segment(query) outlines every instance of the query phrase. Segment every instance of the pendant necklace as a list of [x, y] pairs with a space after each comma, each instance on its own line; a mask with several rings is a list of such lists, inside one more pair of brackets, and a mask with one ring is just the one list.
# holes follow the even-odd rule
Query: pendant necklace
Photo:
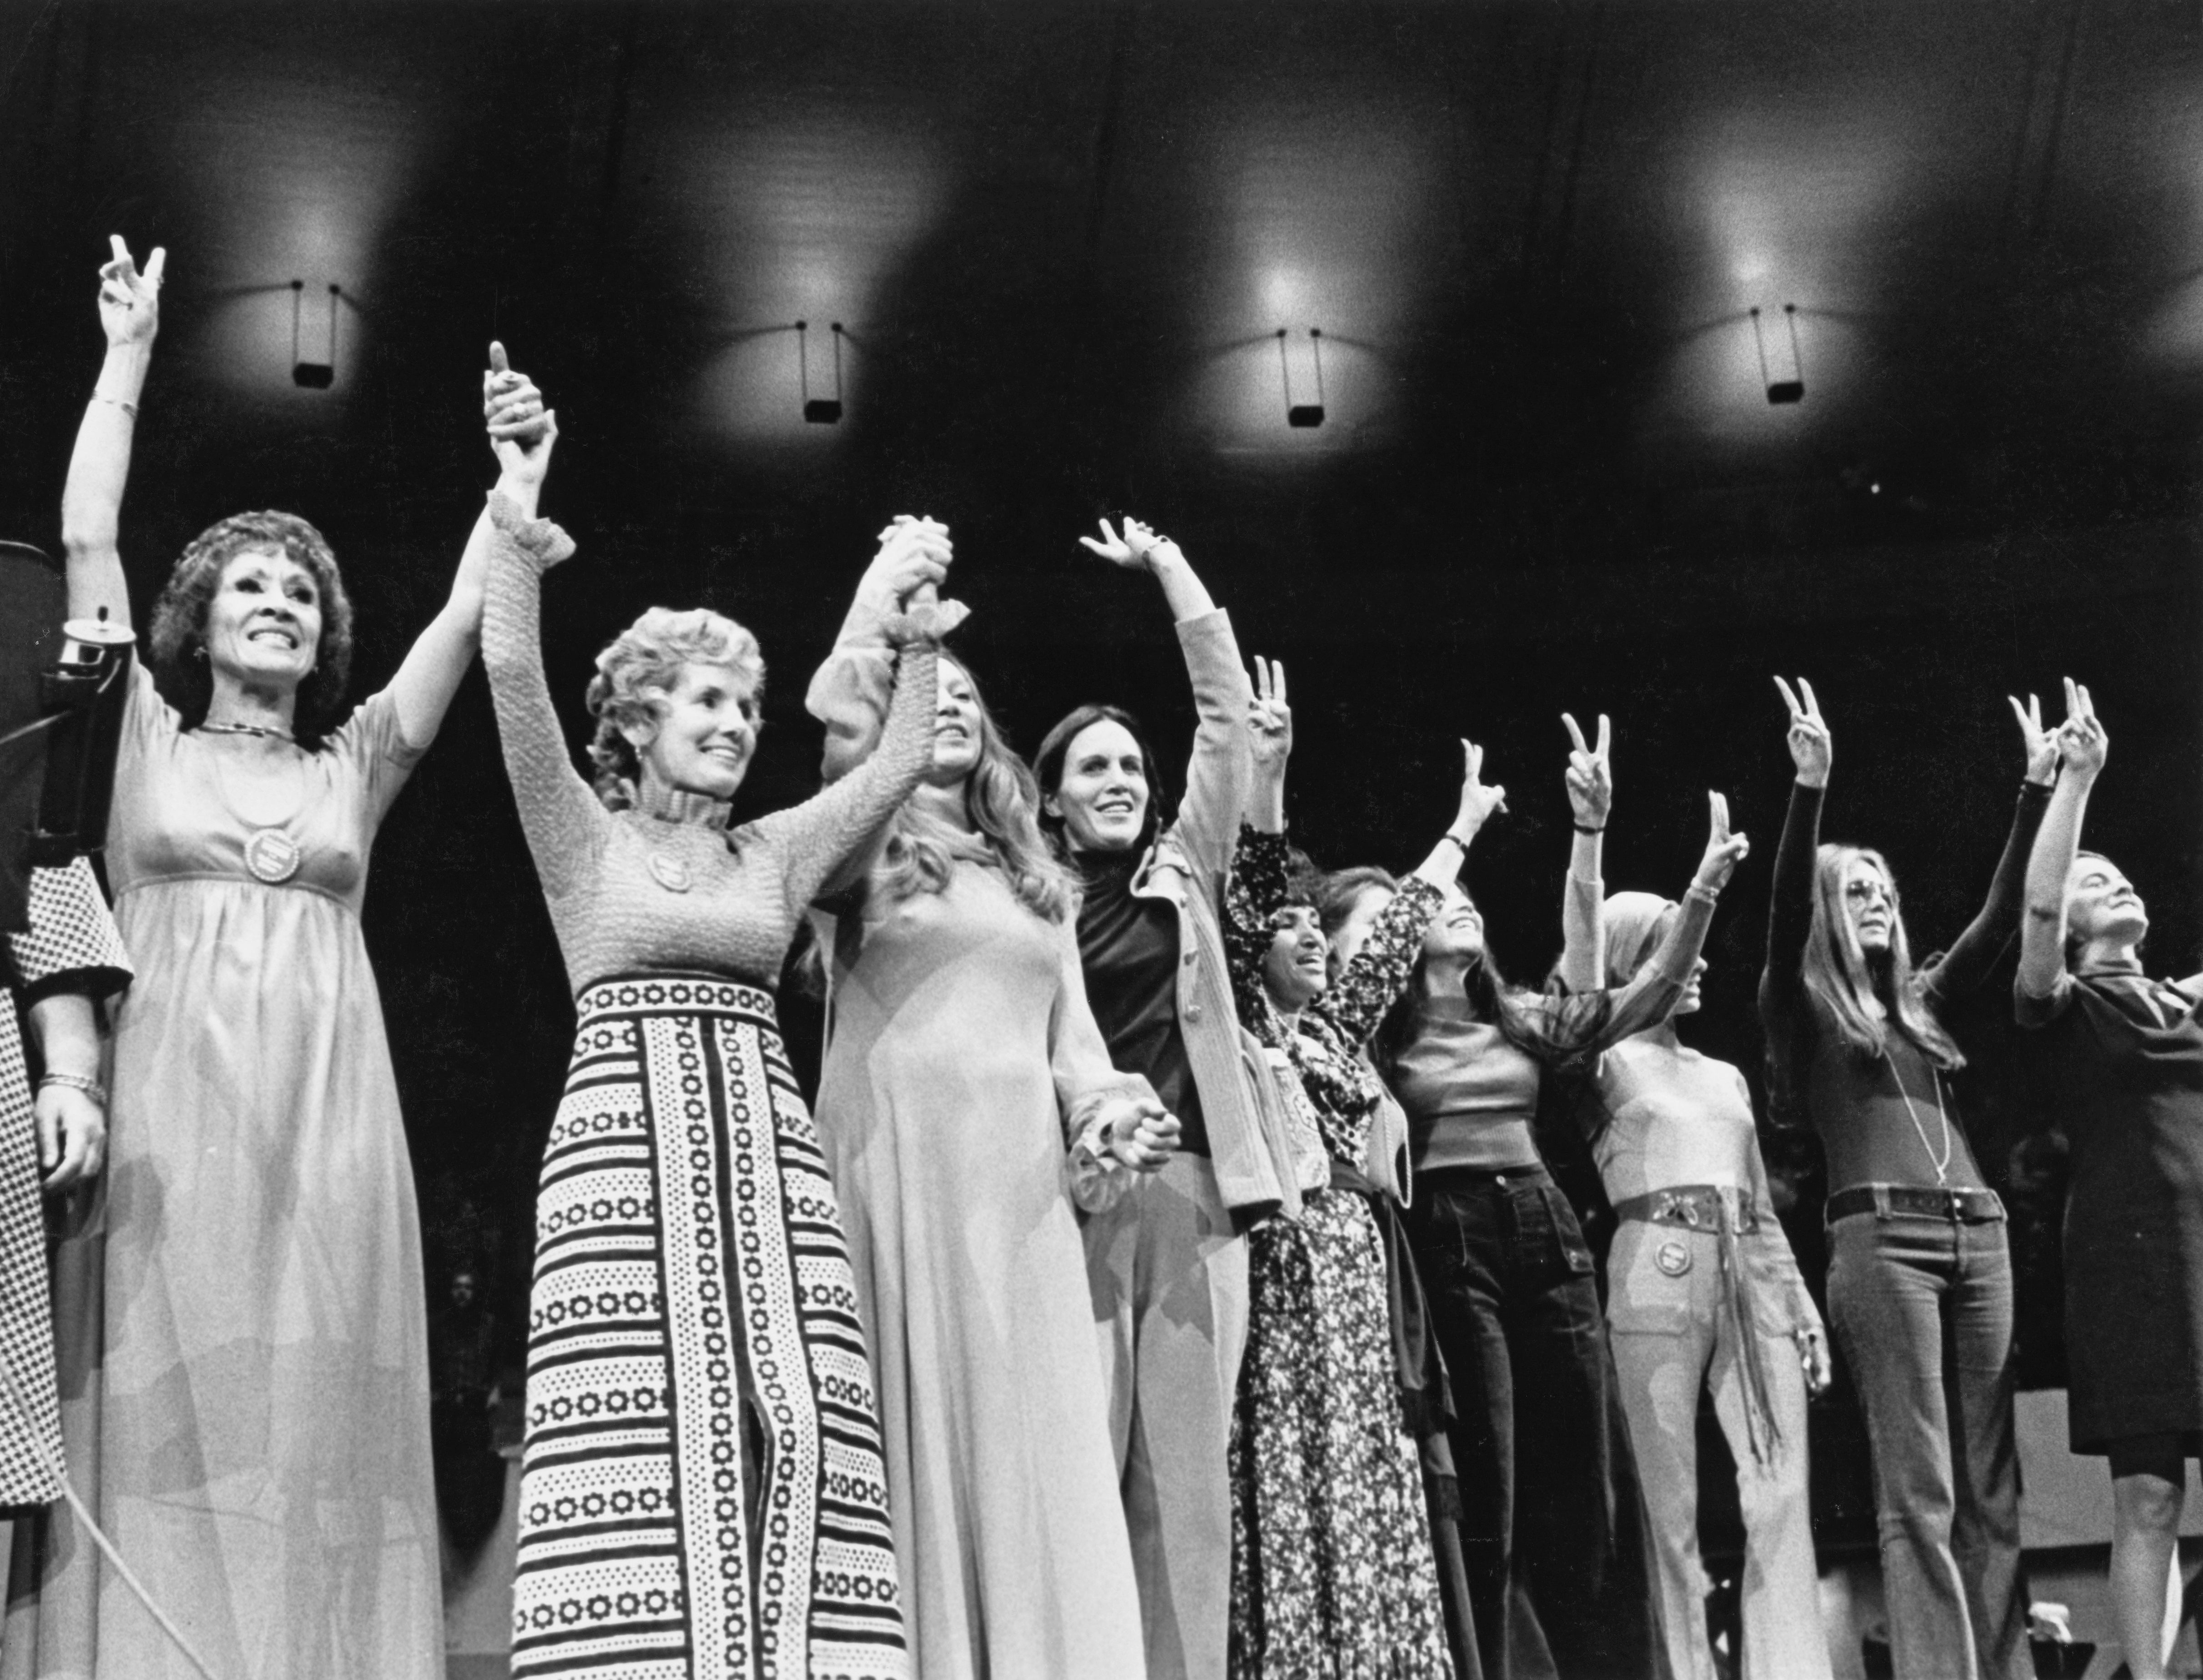
[[[248, 829], [243, 850], [245, 864], [254, 877], [270, 886], [284, 884], [296, 874], [303, 859], [301, 847], [287, 829], [305, 806], [308, 788], [297, 759], [289, 761], [298, 791], [290, 810], [275, 823], [263, 825], [245, 816], [233, 794], [222, 755], [216, 754], [213, 762], [216, 790], [224, 805]], [[288, 733], [259, 726], [202, 723], [201, 731], [276, 739], [295, 745]]]
[[1947, 1188], [1947, 1170], [1953, 1153], [1953, 1141], [1941, 1090], [1939, 1070], [1931, 1069], [1943, 1139], [1942, 1157], [1938, 1160], [1923, 1124], [1905, 1088], [1896, 1062], [1885, 1044], [1882, 1051], [1931, 1166], [1934, 1169], [1939, 1188]]

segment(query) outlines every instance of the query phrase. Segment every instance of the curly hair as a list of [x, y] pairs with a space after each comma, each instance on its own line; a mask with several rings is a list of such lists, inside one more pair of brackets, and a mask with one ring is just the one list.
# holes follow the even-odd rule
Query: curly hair
[[149, 641], [150, 659], [162, 688], [191, 728], [203, 719], [212, 698], [212, 676], [204, 656], [207, 616], [229, 563], [245, 551], [275, 551], [311, 575], [319, 598], [322, 628], [312, 669], [298, 687], [293, 732], [302, 745], [314, 746], [335, 720], [346, 690], [353, 648], [352, 609], [335, 559], [322, 533], [304, 518], [276, 510], [237, 514], [210, 527], [187, 545], [177, 560], [155, 607]]
[[682, 611], [653, 606], [599, 652], [586, 696], [587, 709], [599, 721], [588, 752], [595, 768], [594, 789], [605, 807], [615, 811], [633, 807], [641, 772], [640, 756], [623, 732], [626, 728], [660, 721], [664, 699], [679, 682], [683, 669], [691, 663], [729, 669], [752, 683], [753, 700], [762, 699], [766, 671], [759, 645], [751, 631], [721, 614], [702, 608]]
[[969, 681], [980, 723], [980, 756], [965, 783], [965, 814], [973, 833], [964, 834], [907, 802], [895, 816], [872, 879], [874, 889], [895, 900], [921, 891], [944, 891], [958, 858], [1000, 867], [1013, 895], [1037, 917], [1059, 924], [1076, 914], [1077, 897], [1071, 877], [1051, 850], [1039, 827], [1040, 793], [1031, 771], [1007, 744], [966, 665], [942, 654], [942, 667], [954, 667]]

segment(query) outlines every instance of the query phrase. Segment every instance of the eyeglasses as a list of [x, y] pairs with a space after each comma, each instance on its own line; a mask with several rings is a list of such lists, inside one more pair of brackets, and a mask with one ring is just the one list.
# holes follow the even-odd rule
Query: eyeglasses
[[1863, 876], [1846, 881], [1843, 890], [1846, 902], [1863, 904], [1875, 901], [1893, 904], [1895, 900], [1894, 892], [1881, 878]]

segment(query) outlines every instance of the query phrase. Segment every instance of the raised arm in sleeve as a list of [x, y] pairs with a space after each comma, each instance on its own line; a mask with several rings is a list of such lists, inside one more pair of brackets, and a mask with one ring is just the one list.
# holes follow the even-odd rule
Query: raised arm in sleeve
[[1420, 952], [1425, 933], [1444, 904], [1442, 893], [1427, 881], [1411, 875], [1373, 923], [1359, 951], [1322, 994], [1308, 1006], [1308, 1013], [1320, 1016], [1356, 1047], [1368, 1043], [1389, 1010], [1408, 985]]
[[1252, 768], [1247, 734], [1247, 716], [1253, 694], [1227, 613], [1220, 608], [1177, 623], [1176, 628], [1191, 685], [1198, 722], [1184, 794], [1172, 830], [1214, 903], [1231, 864], [1239, 821], [1251, 783]]
[[1824, 790], [1793, 782], [1773, 874], [1766, 957], [1758, 991], [1764, 1031], [1774, 1053], [1787, 1058], [1804, 1007], [1803, 964], [1811, 925], [1813, 883]]
[[1289, 887], [1288, 843], [1284, 835], [1243, 825], [1225, 894], [1222, 930], [1230, 976], [1243, 1021], [1256, 1030], [1262, 1017], [1262, 969], [1273, 937], [1272, 919], [1286, 901]]
[[1558, 970], [1562, 983], [1571, 994], [1584, 995], [1606, 988], [1604, 922], [1604, 881], [1595, 876], [1586, 879], [1579, 875], [1572, 866], [1564, 885], [1562, 911], [1563, 948]]
[[1978, 988], [2019, 929], [2028, 863], [2052, 794], [2050, 785], [2023, 781], [2011, 828], [1983, 905], [1952, 946], [1920, 976], [1923, 991], [1935, 1001], [1958, 999]]
[[526, 519], [509, 499], [493, 494], [489, 503], [493, 526], [483, 621], [483, 651], [505, 761], [526, 837], [547, 898], [565, 898], [586, 881], [609, 835], [611, 819], [594, 791], [575, 770], [545, 678], [540, 645], [541, 574], [574, 552], [574, 544], [563, 530], [549, 521]]
[[907, 643], [889, 675], [894, 693], [883, 734], [861, 763], [806, 802], [764, 818], [755, 827], [790, 859], [785, 880], [790, 911], [799, 913], [917, 787], [931, 764], [937, 697], [937, 640], [921, 636]]

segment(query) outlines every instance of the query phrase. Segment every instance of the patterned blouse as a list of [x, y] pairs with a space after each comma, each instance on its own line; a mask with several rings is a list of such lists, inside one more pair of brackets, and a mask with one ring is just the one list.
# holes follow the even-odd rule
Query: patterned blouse
[[1360, 950], [1329, 987], [1289, 1023], [1270, 1000], [1261, 978], [1278, 914], [1290, 903], [1288, 844], [1285, 837], [1243, 826], [1226, 899], [1225, 940], [1236, 999], [1243, 1024], [1265, 1047], [1284, 1051], [1297, 1073], [1313, 1108], [1324, 1144], [1332, 1156], [1351, 1164], [1361, 1161], [1373, 1117], [1386, 1092], [1362, 1052], [1386, 1013], [1409, 985], [1426, 928], [1443, 906], [1442, 893], [1426, 881], [1411, 876], [1373, 924]]

